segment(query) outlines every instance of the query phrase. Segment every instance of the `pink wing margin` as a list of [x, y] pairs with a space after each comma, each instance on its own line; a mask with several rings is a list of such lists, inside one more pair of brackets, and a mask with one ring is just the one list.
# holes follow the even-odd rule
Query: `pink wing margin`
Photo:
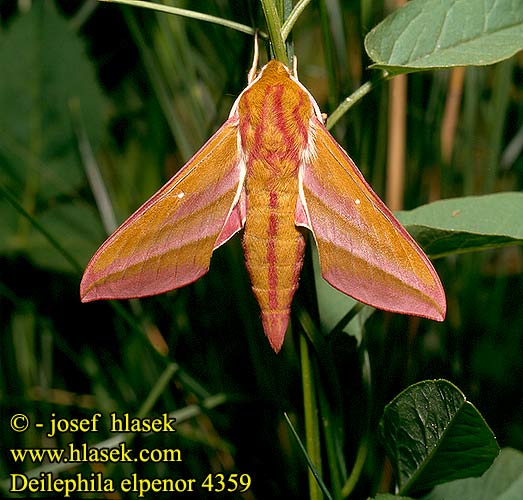
[[438, 276], [430, 261], [412, 238], [370, 187], [345, 151], [341, 148], [319, 120], [313, 117], [311, 126], [314, 136], [314, 150], [309, 161], [303, 161], [300, 172], [300, 193], [295, 220], [297, 225], [306, 227], [312, 231], [318, 248], [321, 269], [324, 279], [337, 289], [366, 304], [389, 311], [415, 315], [441, 321], [445, 318], [446, 304], [444, 291]]
[[183, 286], [196, 280], [208, 271], [213, 250], [225, 242], [243, 227], [245, 220], [245, 196], [244, 189], [245, 169], [237, 143], [237, 117], [231, 117], [186, 164], [182, 169], [118, 228], [103, 244], [94, 255], [87, 266], [80, 287], [80, 294], [83, 302], [101, 299], [113, 299], [134, 298], [157, 294]]

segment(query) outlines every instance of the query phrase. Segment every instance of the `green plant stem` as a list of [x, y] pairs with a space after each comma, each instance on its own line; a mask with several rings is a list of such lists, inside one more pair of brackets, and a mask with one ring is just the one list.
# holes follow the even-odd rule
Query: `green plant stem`
[[289, 63], [286, 52], [284, 39], [282, 35], [282, 27], [281, 22], [274, 0], [260, 0], [267, 24], [269, 33], [269, 37], [271, 41], [274, 54], [276, 59], [286, 64]]
[[368, 451], [368, 440], [366, 435], [365, 437], [361, 439], [357, 452], [356, 459], [350, 475], [346, 482], [341, 490], [341, 497], [344, 498], [348, 497], [351, 493], [356, 485], [359, 479], [365, 463]]
[[328, 473], [330, 478], [330, 486], [334, 496], [338, 500], [342, 498], [340, 495], [342, 479], [340, 476], [340, 471], [345, 469], [344, 464], [342, 447], [337, 434], [337, 427], [335, 421], [335, 417], [331, 411], [326, 392], [319, 389], [318, 394], [319, 405], [325, 449], [328, 469]]
[[179, 366], [175, 363], [170, 362], [166, 367], [154, 386], [149, 393], [146, 399], [141, 406], [137, 413], [137, 417], [142, 418], [149, 415], [157, 400], [163, 392], [167, 386], [169, 382], [175, 373], [179, 370]]
[[[195, 19], [227, 27], [247, 34], [253, 35], [257, 32], [254, 28], [232, 21], [207, 14], [186, 9], [178, 8], [141, 0], [97, 0], [101, 2], [123, 4], [138, 7], [142, 7], [148, 9], [188, 18]], [[259, 36], [267, 40], [268, 36], [266, 33], [258, 31], [258, 36]]]
[[107, 234], [111, 234], [118, 226], [111, 200], [106, 187], [88, 137], [83, 119], [80, 100], [76, 98], [71, 98], [68, 102], [68, 106], [70, 111], [73, 127], [75, 132], [79, 151], [83, 166], [91, 188], [105, 230]]
[[327, 99], [328, 111], [334, 110], [339, 99], [336, 82], [339, 81], [337, 74], [335, 51], [336, 51], [334, 42], [329, 23], [329, 17], [325, 0], [318, 1], [319, 21], [323, 46], [325, 47], [324, 51], [325, 59], [325, 68], [328, 90]]
[[326, 124], [326, 129], [331, 129], [346, 112], [361, 99], [380, 84], [387, 79], [388, 73], [384, 72], [378, 77], [368, 81], [362, 85], [354, 92], [346, 98], [341, 103], [328, 118]]
[[292, 433], [295, 438], [297, 443], [305, 458], [314, 477], [325, 496], [329, 500], [333, 500], [333, 499], [330, 493], [316, 470], [314, 465], [310, 459], [304, 446], [300, 438], [287, 414], [284, 411], [284, 417], [286, 420]]
[[176, 139], [177, 145], [181, 152], [183, 157], [190, 158], [194, 151], [193, 146], [183, 132], [183, 125], [177, 117], [172, 104], [171, 95], [169, 91], [168, 82], [162, 75], [159, 64], [154, 52], [148, 45], [145, 40], [143, 32], [140, 28], [133, 13], [128, 13], [125, 17], [130, 31], [136, 41], [142, 56], [142, 60], [150, 79], [152, 85], [162, 109], [166, 120], [171, 130], [172, 136]]
[[281, 35], [284, 41], [287, 39], [294, 25], [303, 11], [312, 0], [300, 0], [294, 7], [286, 20], [281, 28]]
[[[317, 409], [317, 402], [315, 386], [315, 379], [312, 366], [307, 338], [302, 334], [300, 338], [301, 369], [304, 406], [304, 411], [307, 455], [310, 457], [312, 463], [317, 471], [321, 474], [321, 448]], [[320, 500], [322, 496], [319, 486], [312, 473], [309, 473], [309, 480], [310, 500]]]
[[83, 4], [78, 10], [75, 15], [71, 18], [70, 22], [71, 28], [74, 32], [80, 30], [85, 23], [94, 12], [96, 8], [97, 4], [97, 0], [86, 0]]

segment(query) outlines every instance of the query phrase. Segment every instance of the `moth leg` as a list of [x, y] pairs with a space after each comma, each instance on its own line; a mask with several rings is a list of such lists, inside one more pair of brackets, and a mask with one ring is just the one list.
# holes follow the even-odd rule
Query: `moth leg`
[[258, 34], [256, 30], [254, 37], [253, 63], [248, 73], [248, 83], [250, 84], [254, 79], [256, 75], [258, 64], [259, 51]]

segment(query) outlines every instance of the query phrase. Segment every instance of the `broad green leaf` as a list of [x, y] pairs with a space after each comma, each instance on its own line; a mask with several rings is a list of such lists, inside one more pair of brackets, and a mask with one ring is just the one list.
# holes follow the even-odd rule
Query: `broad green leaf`
[[449, 254], [466, 252], [523, 243], [523, 193], [517, 192], [506, 192], [480, 196], [473, 196], [443, 200], [424, 205], [410, 211], [399, 212], [395, 214], [409, 232], [431, 257], [437, 257]]
[[491, 464], [500, 451], [494, 435], [476, 408], [468, 402], [462, 392], [450, 382], [444, 380], [422, 381], [406, 389], [386, 406], [380, 425], [380, 431], [398, 483], [400, 494], [410, 494], [426, 490], [439, 484], [457, 479], [480, 476]]
[[490, 467], [481, 478], [471, 478], [454, 481], [437, 486], [424, 500], [443, 500], [447, 499], [472, 500], [520, 500], [523, 496], [523, 455], [521, 451], [505, 447]]
[[456, 66], [477, 65], [488, 65], [508, 58], [523, 48], [523, 3], [519, 0], [412, 0], [403, 7], [394, 12], [367, 34], [365, 41], [366, 51], [374, 62], [373, 67], [385, 69], [391, 73], [399, 73]]
[[0, 175], [0, 180], [9, 186], [15, 192], [23, 193], [26, 198], [23, 202], [25, 206], [28, 198], [54, 196], [65, 193], [83, 181], [83, 172], [79, 159], [68, 106], [71, 99], [77, 98], [80, 103], [87, 134], [95, 150], [101, 138], [102, 124], [101, 109], [102, 97], [95, 75], [79, 39], [71, 30], [67, 22], [57, 12], [53, 2], [41, 1], [33, 4], [29, 12], [14, 19], [8, 30], [0, 35], [0, 66], [2, 70], [0, 81], [0, 160], [6, 167]]
[[[72, 99], [78, 100], [86, 133], [93, 148], [98, 148], [103, 128], [102, 112], [103, 96], [96, 80], [96, 76], [78, 36], [71, 30], [67, 21], [57, 13], [54, 1], [34, 2], [28, 13], [14, 18], [7, 31], [0, 33], [0, 66], [2, 70], [0, 83], [0, 185], [15, 196], [27, 215], [44, 226], [72, 254], [76, 254], [81, 261], [87, 261], [86, 254], [92, 250], [86, 243], [90, 227], [100, 229], [99, 221], [84, 207], [79, 208], [70, 202], [76, 197], [78, 187], [86, 181], [78, 152], [77, 139], [74, 133], [69, 105]], [[4, 200], [0, 204], [3, 214], [0, 226], [3, 237], [0, 241], [0, 253], [13, 252], [24, 252], [39, 264], [54, 269], [71, 269], [70, 265], [32, 225], [28, 219]], [[99, 233], [92, 241], [100, 241], [102, 237]]]

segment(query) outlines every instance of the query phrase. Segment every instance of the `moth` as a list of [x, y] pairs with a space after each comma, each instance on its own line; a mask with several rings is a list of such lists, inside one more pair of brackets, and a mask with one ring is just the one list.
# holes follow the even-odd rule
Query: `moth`
[[351, 159], [325, 128], [319, 107], [310, 93], [283, 63], [272, 59], [256, 74], [251, 69], [248, 85], [237, 98], [227, 120], [186, 165], [119, 227], [94, 254], [85, 271], [81, 284], [81, 300], [85, 302], [101, 299], [137, 298], [161, 293], [187, 285], [208, 272], [213, 251], [243, 229], [243, 249], [253, 291], [260, 307], [264, 331], [275, 353], [281, 348], [289, 320], [291, 303], [298, 285], [305, 249], [304, 229], [311, 231], [317, 246], [322, 276], [335, 288], [366, 304], [389, 311], [410, 314], [442, 321], [446, 311], [445, 295], [439, 278], [428, 258], [367, 183]]

